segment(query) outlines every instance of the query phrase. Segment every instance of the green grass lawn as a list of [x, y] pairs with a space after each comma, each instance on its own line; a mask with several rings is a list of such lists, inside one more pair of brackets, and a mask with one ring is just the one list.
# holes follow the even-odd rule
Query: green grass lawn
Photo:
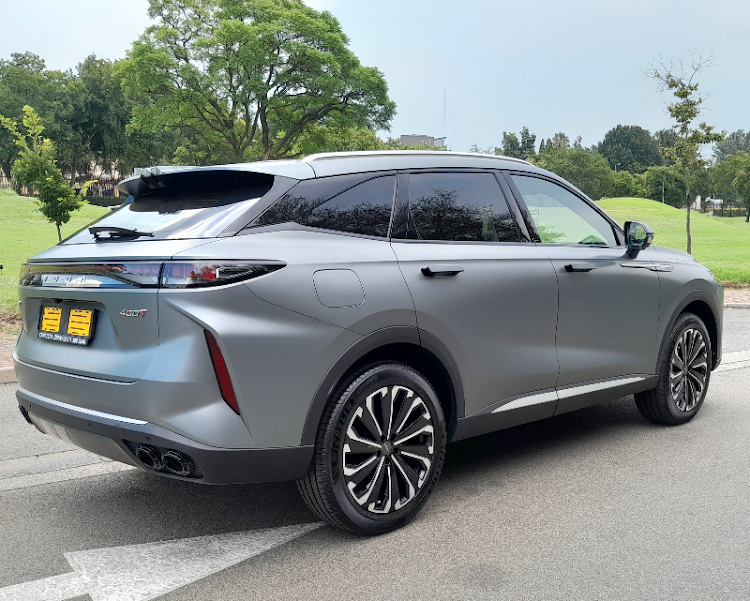
[[[35, 200], [31, 198], [18, 196], [7, 190], [0, 189], [0, 263], [5, 267], [0, 273], [0, 315], [6, 314], [17, 315], [17, 285], [21, 267], [27, 258], [58, 243], [55, 225], [50, 223], [38, 212]], [[91, 205], [87, 205], [78, 211], [74, 212], [69, 223], [62, 226], [62, 235], [65, 237], [80, 229], [109, 210], [105, 208]]]
[[[750, 228], [743, 218], [720, 218], [694, 212], [691, 215], [692, 255], [710, 269], [720, 281], [736, 283], [750, 283]], [[639, 220], [651, 226], [655, 232], [654, 244], [686, 251], [685, 211], [658, 202], [640, 198], [615, 198], [599, 201], [599, 205], [621, 224], [629, 220]]]

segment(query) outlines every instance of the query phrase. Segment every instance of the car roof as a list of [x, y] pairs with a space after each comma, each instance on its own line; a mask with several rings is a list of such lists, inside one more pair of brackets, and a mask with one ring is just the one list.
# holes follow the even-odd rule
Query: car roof
[[144, 176], [152, 175], [159, 176], [190, 172], [239, 171], [251, 173], [260, 173], [302, 180], [336, 175], [406, 169], [447, 168], [509, 169], [550, 174], [524, 160], [496, 155], [443, 151], [410, 151], [392, 150], [390, 151], [363, 151], [322, 153], [310, 155], [302, 159], [262, 161], [200, 167], [196, 166], [161, 166], [149, 168], [144, 174], [124, 180], [117, 186], [120, 191], [129, 194], [137, 195], [150, 188], [142, 181]]

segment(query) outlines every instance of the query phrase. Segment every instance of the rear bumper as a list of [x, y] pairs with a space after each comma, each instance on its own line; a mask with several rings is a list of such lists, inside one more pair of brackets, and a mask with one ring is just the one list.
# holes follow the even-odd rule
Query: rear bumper
[[[232, 449], [207, 446], [159, 426], [142, 421], [100, 412], [84, 410], [20, 389], [16, 393], [18, 404], [40, 431], [60, 437], [80, 447], [100, 455], [138, 467], [150, 473], [172, 478], [210, 485], [252, 483], [301, 479], [307, 472], [311, 464], [314, 446], [256, 449]], [[148, 469], [135, 455], [132, 448], [140, 444], [178, 451], [190, 457], [198, 467], [198, 476], [182, 477]]]

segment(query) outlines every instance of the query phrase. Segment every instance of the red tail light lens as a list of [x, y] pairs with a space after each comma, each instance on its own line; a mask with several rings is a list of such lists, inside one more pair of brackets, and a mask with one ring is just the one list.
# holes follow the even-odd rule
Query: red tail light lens
[[220, 286], [261, 276], [280, 269], [286, 265], [285, 263], [270, 261], [256, 262], [224, 260], [220, 261], [178, 262], [165, 263], [160, 284], [164, 288], [190, 288]]
[[205, 330], [206, 337], [211, 358], [222, 396], [226, 403], [239, 415], [240, 411], [225, 359], [215, 338], [209, 331]]

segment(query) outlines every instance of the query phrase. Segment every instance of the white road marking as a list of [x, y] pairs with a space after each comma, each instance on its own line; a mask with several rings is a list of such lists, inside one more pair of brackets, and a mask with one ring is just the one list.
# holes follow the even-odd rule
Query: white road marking
[[732, 370], [740, 369], [750, 367], [750, 351], [742, 351], [738, 352], [728, 353], [723, 354], [721, 363], [715, 371], [715, 373]]
[[0, 601], [61, 601], [88, 593], [93, 601], [148, 601], [246, 560], [321, 527], [323, 523], [309, 523], [297, 525], [152, 543], [64, 553], [74, 572], [11, 586], [0, 589]]
[[31, 487], [100, 475], [124, 471], [138, 469], [133, 466], [114, 461], [110, 461], [59, 470], [50, 472], [31, 474], [0, 479], [0, 492], [4, 492]]

